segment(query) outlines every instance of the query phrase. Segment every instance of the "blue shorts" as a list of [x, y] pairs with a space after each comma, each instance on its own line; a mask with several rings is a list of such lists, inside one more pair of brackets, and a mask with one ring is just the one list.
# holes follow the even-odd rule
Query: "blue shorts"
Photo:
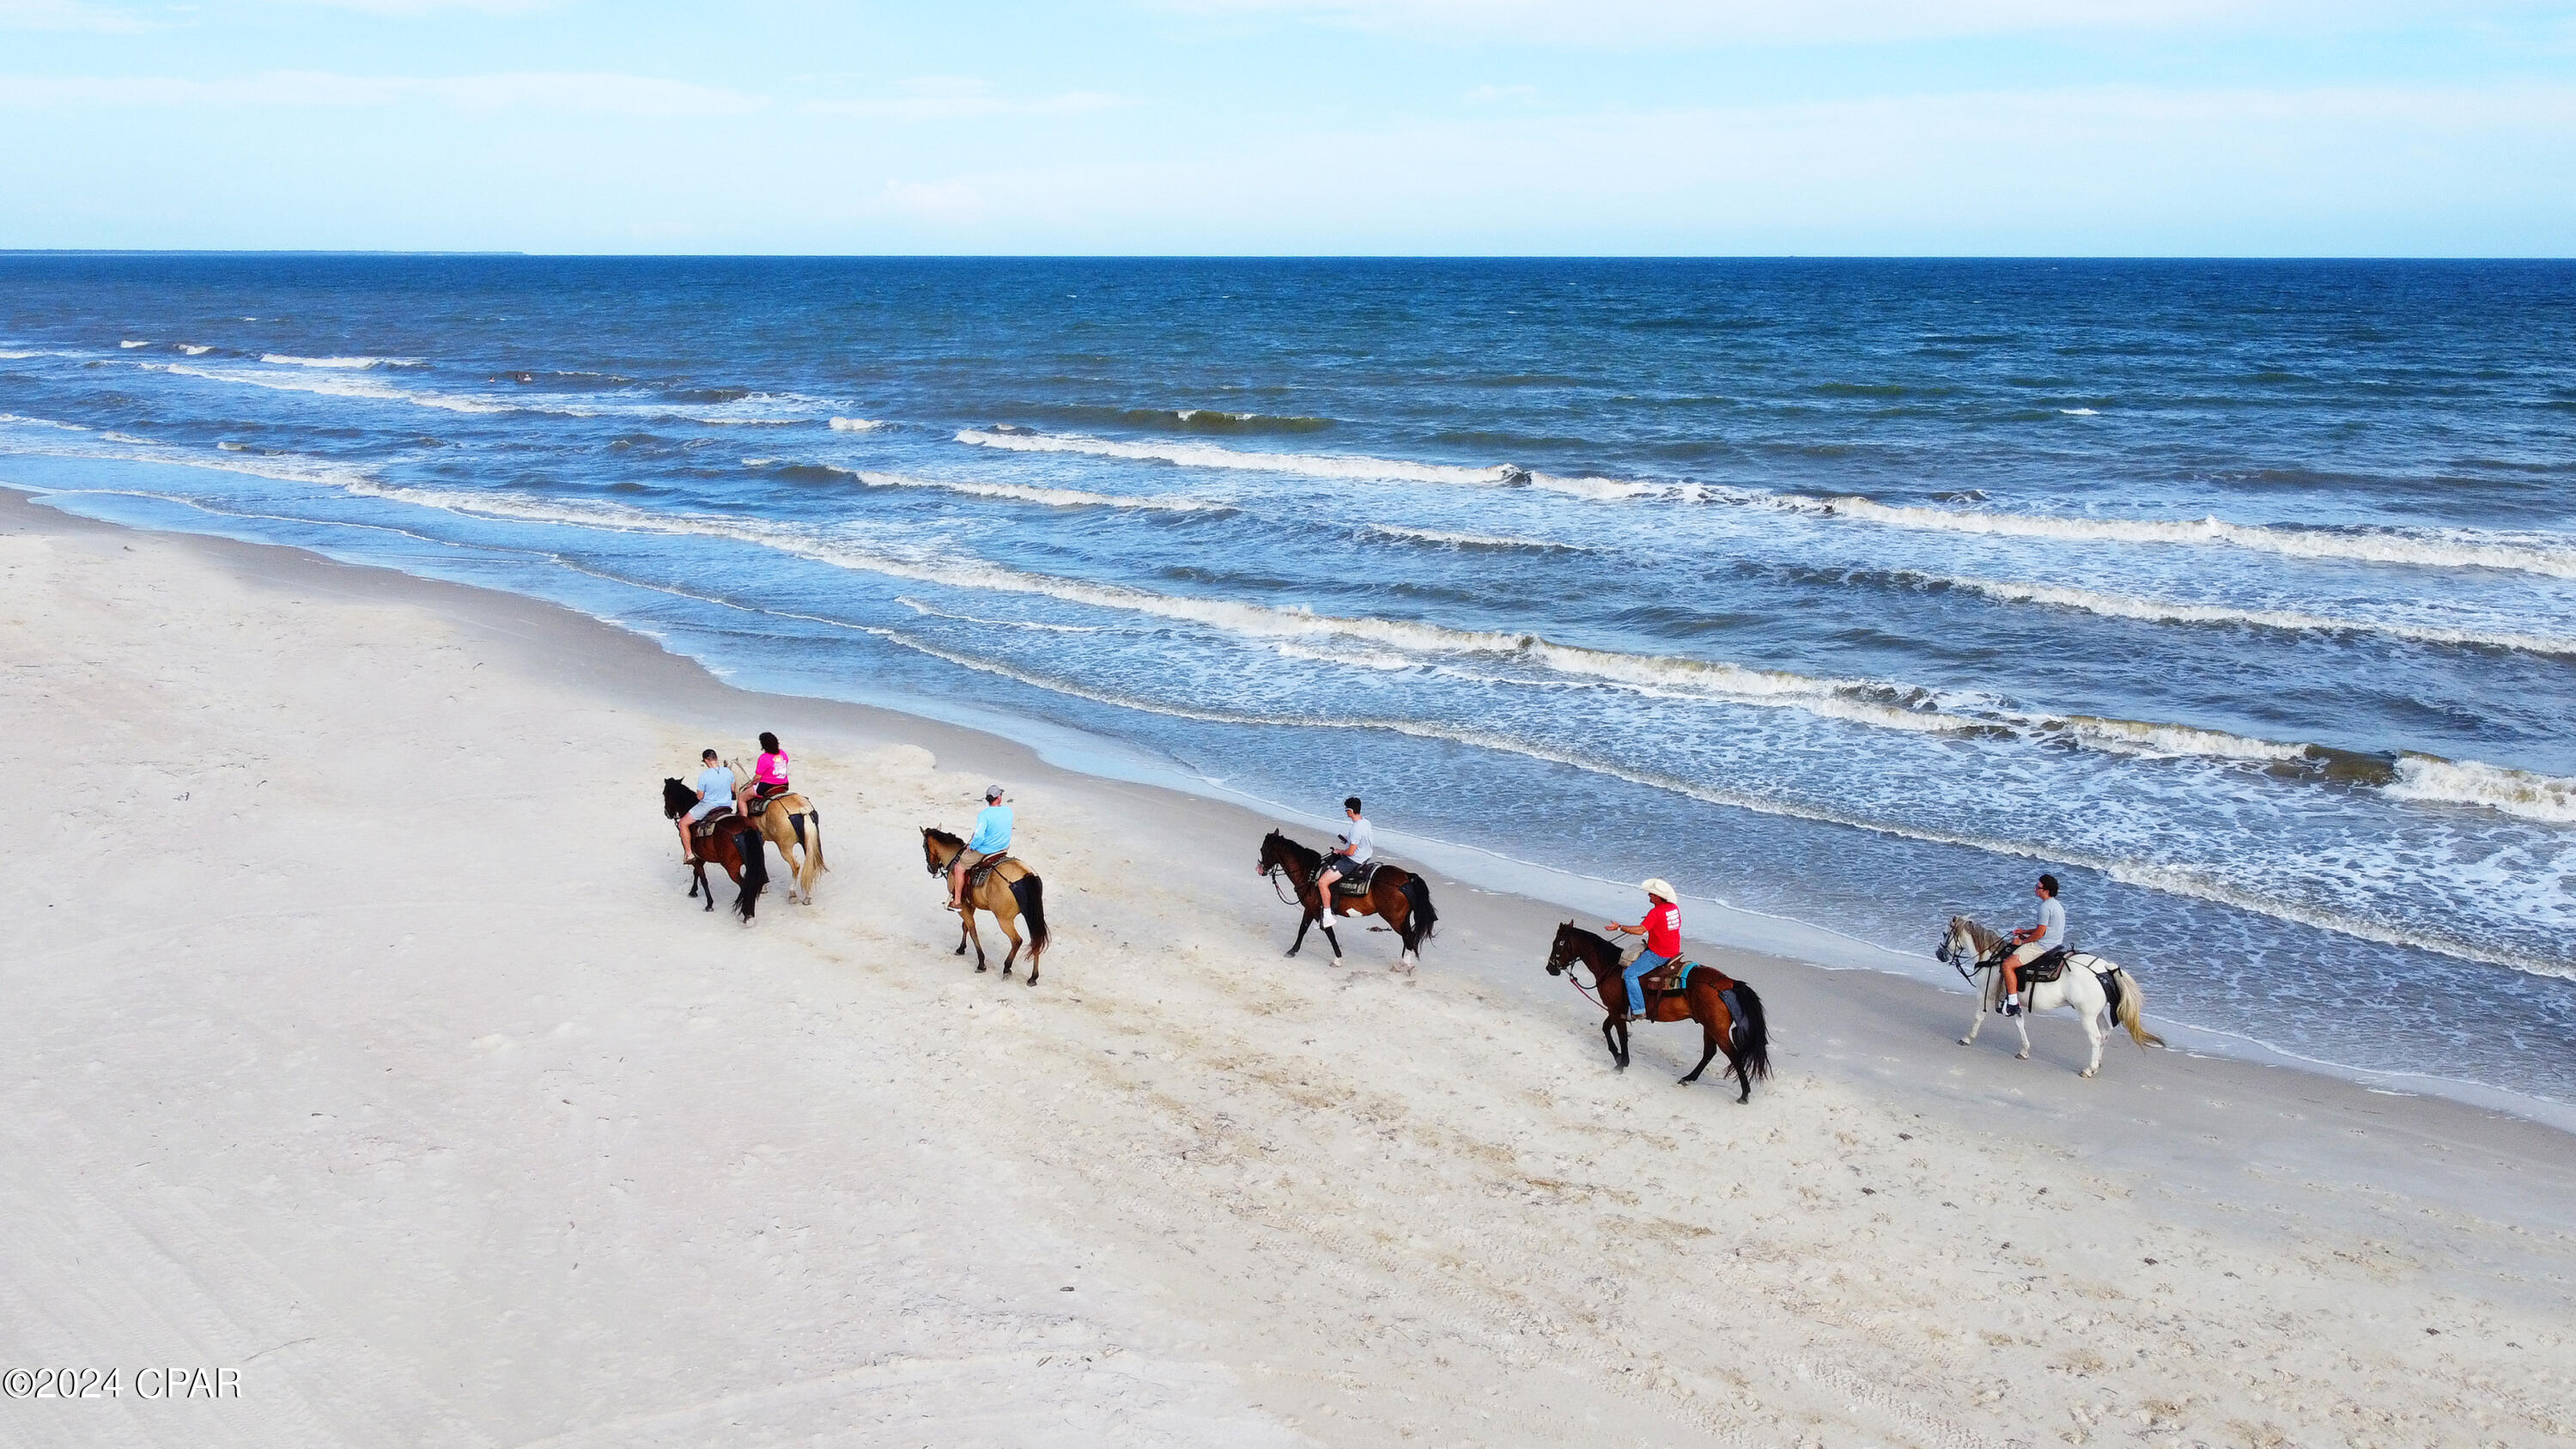
[[719, 798], [702, 801], [688, 812], [687, 818], [693, 822], [703, 821], [707, 816], [718, 810], [731, 809], [732, 800]]

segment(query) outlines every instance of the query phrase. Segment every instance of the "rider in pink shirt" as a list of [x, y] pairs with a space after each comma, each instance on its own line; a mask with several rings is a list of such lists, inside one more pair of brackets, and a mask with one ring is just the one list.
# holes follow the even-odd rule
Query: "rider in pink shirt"
[[786, 792], [790, 789], [788, 774], [789, 759], [774, 733], [762, 732], [758, 738], [762, 751], [756, 762], [752, 780], [743, 787], [738, 810], [747, 816], [751, 813], [749, 802], [756, 800], [763, 801]]

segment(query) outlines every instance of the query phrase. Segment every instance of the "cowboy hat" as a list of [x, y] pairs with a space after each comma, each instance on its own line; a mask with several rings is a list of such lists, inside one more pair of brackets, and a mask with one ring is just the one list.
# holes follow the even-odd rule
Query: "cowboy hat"
[[1667, 902], [1677, 902], [1677, 892], [1669, 883], [1660, 878], [1649, 878], [1642, 882], [1642, 888], [1651, 895]]

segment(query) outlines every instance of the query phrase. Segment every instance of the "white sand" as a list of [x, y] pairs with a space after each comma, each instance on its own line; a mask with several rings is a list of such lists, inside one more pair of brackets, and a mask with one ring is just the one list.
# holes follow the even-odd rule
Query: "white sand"
[[[122, 1369], [119, 1399], [0, 1403], [0, 1445], [1539, 1444], [2546, 1444], [2576, 1433], [2576, 1140], [2539, 1125], [2273, 1068], [2112, 1046], [2102, 1081], [2078, 1082], [2072, 1022], [2043, 1022], [2029, 1063], [1994, 1032], [1963, 1052], [1960, 1001], [1904, 981], [1751, 958], [1728, 962], [1771, 1001], [1780, 1075], [1739, 1108], [1726, 1088], [1675, 1089], [1696, 1029], [1662, 1026], [1624, 1077], [1539, 961], [1557, 911], [1435, 879], [1446, 920], [1416, 980], [1389, 977], [1390, 937], [1350, 935], [1352, 967], [1278, 956], [1293, 922], [1250, 868], [1262, 821], [1205, 801], [1049, 771], [1009, 744], [877, 712], [736, 693], [644, 642], [534, 604], [243, 546], [105, 529], [0, 495], [0, 622], [11, 758], [34, 794], [7, 846], [8, 1069], [0, 1074], [0, 1367]], [[656, 788], [707, 742], [738, 750], [761, 727], [787, 735], [834, 864], [810, 910], [773, 891], [750, 928], [689, 903]], [[1057, 940], [1037, 989], [961, 966], [914, 828], [963, 824], [987, 773], [1013, 782], [1024, 857], [1045, 873]], [[132, 1376], [143, 1365], [238, 1369], [237, 1400], [143, 1401]]]

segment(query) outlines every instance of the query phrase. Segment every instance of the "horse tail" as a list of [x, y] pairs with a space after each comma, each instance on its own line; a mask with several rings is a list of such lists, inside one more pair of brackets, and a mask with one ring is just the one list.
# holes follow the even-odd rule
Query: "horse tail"
[[808, 846], [811, 855], [814, 871], [820, 873], [829, 869], [823, 858], [819, 809], [811, 808], [810, 803], [807, 818], [811, 823], [811, 836]]
[[1415, 930], [1416, 942], [1428, 941], [1437, 922], [1438, 914], [1433, 905], [1426, 885], [1419, 875], [1407, 877], [1404, 888]]
[[2126, 1029], [2134, 1042], [2141, 1046], [2166, 1046], [2163, 1038], [2145, 1030], [2142, 1020], [2142, 990], [2125, 969], [2115, 969], [2113, 974], [2121, 990], [2121, 1001], [2117, 1011], [2118, 1023]]
[[1028, 923], [1033, 961], [1046, 947], [1050, 939], [1044, 911], [1042, 879], [1033, 872], [1009, 884], [1022, 918]]
[[750, 923], [755, 917], [757, 900], [767, 883], [765, 838], [755, 829], [745, 829], [736, 834], [736, 846], [742, 860], [742, 871], [740, 887], [733, 909], [743, 922]]
[[1733, 988], [1742, 1010], [1743, 1046], [1733, 1055], [1747, 1081], [1756, 1078], [1768, 1078], [1771, 1072], [1767, 1049], [1768, 1045], [1767, 1019], [1762, 1001], [1749, 984], [1738, 979]]

